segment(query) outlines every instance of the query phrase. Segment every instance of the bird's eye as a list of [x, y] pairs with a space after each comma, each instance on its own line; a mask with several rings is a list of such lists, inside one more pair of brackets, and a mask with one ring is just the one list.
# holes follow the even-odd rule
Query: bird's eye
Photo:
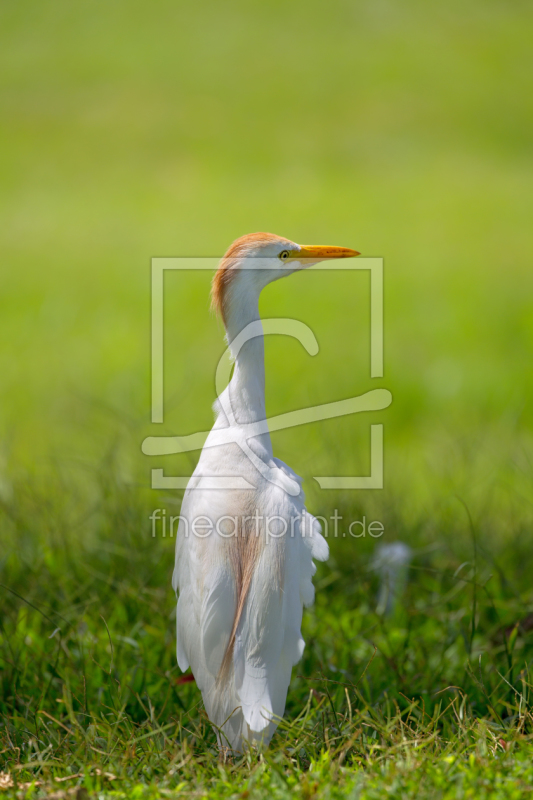
[[280, 260], [285, 261], [287, 261], [290, 257], [290, 252], [287, 250], [283, 250], [279, 255]]

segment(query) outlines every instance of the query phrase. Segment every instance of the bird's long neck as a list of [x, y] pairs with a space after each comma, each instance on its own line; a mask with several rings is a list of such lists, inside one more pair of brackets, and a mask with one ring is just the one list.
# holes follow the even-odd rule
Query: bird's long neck
[[[264, 420], [266, 415], [265, 402], [264, 343], [258, 305], [258, 298], [254, 296], [244, 298], [240, 296], [238, 301], [229, 306], [226, 318], [226, 331], [231, 352], [235, 359], [235, 365], [233, 375], [229, 385], [231, 404], [236, 424], [244, 424]], [[240, 344], [239, 336], [245, 330], [244, 343]]]

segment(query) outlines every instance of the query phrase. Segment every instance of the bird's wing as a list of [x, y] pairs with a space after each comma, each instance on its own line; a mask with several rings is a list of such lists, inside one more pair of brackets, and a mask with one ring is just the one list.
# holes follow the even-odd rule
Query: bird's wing
[[[329, 547], [322, 534], [322, 528], [319, 522], [305, 507], [305, 496], [302, 489], [299, 497], [294, 500], [294, 504], [301, 515], [301, 522], [300, 533], [301, 539], [300, 556], [300, 595], [303, 605], [307, 607], [314, 602], [314, 587], [312, 583], [312, 578], [316, 571], [313, 559], [320, 561], [327, 561], [329, 554]], [[302, 485], [302, 479], [289, 466], [279, 459], [273, 458], [276, 465], [287, 475]]]
[[[290, 497], [280, 488], [269, 484], [263, 493], [262, 513], [270, 522], [270, 530], [264, 530], [265, 544], [256, 567], [237, 632], [234, 651], [235, 688], [242, 707], [244, 717], [252, 734], [264, 732], [268, 740], [276, 726], [271, 722], [283, 715], [292, 666], [300, 660], [304, 647], [301, 631], [302, 607], [313, 602], [314, 591], [311, 579], [315, 569], [312, 559], [326, 560], [329, 548], [320, 533], [320, 524], [305, 510], [303, 493], [297, 498]], [[285, 521], [288, 526], [284, 534], [280, 535], [283, 526], [280, 521], [277, 529], [274, 520]], [[278, 468], [289, 471], [292, 478], [298, 477], [284, 465], [277, 461]]]
[[[177, 609], [177, 657], [180, 668], [185, 671], [190, 665], [199, 688], [208, 687], [219, 670], [227, 645], [235, 612], [236, 595], [234, 577], [224, 552], [225, 539], [217, 535], [205, 535], [206, 518], [215, 520], [225, 512], [222, 497], [218, 508], [215, 493], [202, 490], [197, 483], [186, 492], [182, 506], [176, 546], [176, 559], [172, 585], [179, 593]], [[194, 520], [198, 520], [198, 527], [193, 531]]]

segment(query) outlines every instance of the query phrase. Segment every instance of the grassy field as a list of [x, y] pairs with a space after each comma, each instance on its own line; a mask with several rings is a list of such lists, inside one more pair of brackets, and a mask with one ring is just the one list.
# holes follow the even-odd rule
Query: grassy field
[[[533, 314], [532, 8], [524, 2], [354, 2], [172, 3], [34, 2], [0, 6], [0, 189], [2, 273], [0, 304], [0, 786], [6, 797], [186, 797], [521, 798], [533, 789], [532, 641]], [[315, 331], [321, 351], [313, 358], [286, 336], [267, 340], [267, 411], [275, 414], [384, 387], [394, 395], [390, 409], [274, 433], [274, 452], [304, 477], [309, 509], [320, 515], [342, 514], [341, 536], [330, 538], [331, 558], [317, 573], [317, 603], [304, 617], [305, 658], [294, 670], [285, 719], [264, 756], [220, 764], [196, 685], [181, 676], [175, 661], [172, 539], [151, 535], [150, 512], [159, 507], [178, 514], [181, 494], [150, 489], [150, 469], [162, 467], [167, 475], [189, 475], [197, 454], [148, 458], [140, 450], [145, 435], [184, 434], [211, 426], [215, 367], [224, 349], [222, 328], [208, 311], [208, 273], [166, 276], [165, 423], [150, 424], [150, 259], [154, 256], [220, 256], [235, 237], [256, 230], [268, 230], [304, 242], [344, 245], [385, 259], [385, 368], [383, 380], [369, 378], [369, 275], [315, 272], [297, 275], [269, 287], [262, 299], [262, 315], [301, 319]], [[405, 591], [390, 616], [377, 613], [376, 539], [343, 537], [348, 522], [364, 518], [384, 524], [383, 543], [404, 542], [413, 550]], [[370, 423], [385, 424], [385, 487], [381, 491], [321, 492], [313, 475], [368, 473]]]

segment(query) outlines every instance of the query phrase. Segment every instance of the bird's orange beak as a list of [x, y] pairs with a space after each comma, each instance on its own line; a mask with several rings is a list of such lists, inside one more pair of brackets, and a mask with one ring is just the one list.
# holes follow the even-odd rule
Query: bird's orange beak
[[360, 253], [352, 249], [335, 246], [306, 245], [301, 247], [299, 251], [293, 256], [299, 260], [305, 259], [315, 263], [321, 261], [329, 259], [348, 258], [359, 256]]

